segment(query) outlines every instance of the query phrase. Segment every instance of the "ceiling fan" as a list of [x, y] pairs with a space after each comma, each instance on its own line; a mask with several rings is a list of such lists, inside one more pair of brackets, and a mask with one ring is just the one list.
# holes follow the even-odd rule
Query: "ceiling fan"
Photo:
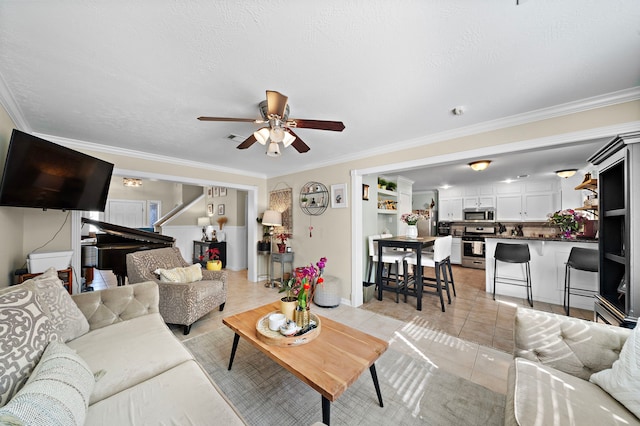
[[293, 132], [292, 128], [304, 128], [335, 131], [341, 132], [345, 127], [343, 123], [339, 121], [296, 119], [289, 118], [289, 112], [288, 97], [278, 92], [266, 90], [266, 101], [260, 102], [259, 107], [262, 118], [258, 119], [242, 118], [210, 117], [197, 117], [200, 121], [209, 121], [252, 122], [258, 124], [268, 124], [268, 127], [263, 127], [252, 134], [236, 148], [241, 149], [247, 149], [256, 142], [267, 146], [266, 155], [271, 156], [277, 156], [281, 155], [279, 146], [280, 142], [285, 148], [291, 145], [300, 153], [308, 152], [311, 148]]

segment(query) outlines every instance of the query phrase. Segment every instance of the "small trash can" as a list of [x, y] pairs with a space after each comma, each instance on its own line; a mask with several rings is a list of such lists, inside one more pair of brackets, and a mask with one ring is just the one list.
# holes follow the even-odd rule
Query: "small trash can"
[[366, 303], [370, 301], [375, 295], [375, 283], [365, 282], [363, 282], [363, 302]]

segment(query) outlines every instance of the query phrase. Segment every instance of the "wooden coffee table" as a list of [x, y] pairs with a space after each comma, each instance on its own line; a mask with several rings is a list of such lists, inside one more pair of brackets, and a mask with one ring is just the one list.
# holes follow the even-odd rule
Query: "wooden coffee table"
[[388, 342], [322, 316], [320, 333], [314, 340], [298, 346], [284, 347], [267, 344], [258, 339], [256, 332], [256, 324], [264, 316], [279, 309], [280, 304], [278, 302], [224, 318], [223, 323], [234, 331], [235, 333], [228, 369], [231, 370], [236, 350], [241, 337], [322, 395], [322, 420], [326, 425], [330, 425], [330, 403], [334, 401], [369, 368], [380, 406], [384, 406], [375, 368], [375, 362], [388, 347]]

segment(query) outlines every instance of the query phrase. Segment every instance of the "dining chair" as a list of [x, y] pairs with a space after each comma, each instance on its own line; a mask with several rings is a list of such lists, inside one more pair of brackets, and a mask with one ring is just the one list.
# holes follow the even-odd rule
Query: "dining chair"
[[[452, 275], [450, 267], [450, 261], [452, 242], [452, 236], [446, 236], [436, 238], [433, 247], [433, 252], [422, 252], [421, 255], [420, 265], [417, 265], [417, 257], [415, 253], [408, 255], [404, 259], [406, 265], [411, 265], [415, 268], [422, 267], [422, 283], [415, 283], [415, 277], [413, 283], [412, 295], [417, 295], [418, 289], [418, 285], [435, 289], [435, 293], [439, 296], [442, 312], [445, 312], [445, 306], [443, 294], [443, 287], [447, 294], [448, 304], [451, 304], [451, 299], [449, 287], [449, 283], [452, 282]], [[408, 272], [405, 275], [405, 303], [409, 292], [409, 287], [411, 283], [411, 279]], [[435, 276], [433, 277], [429, 276], [424, 273], [426, 267], [434, 268]], [[410, 269], [405, 265], [405, 272]]]
[[[371, 280], [371, 273], [376, 271], [374, 268], [380, 260], [385, 265], [386, 275], [383, 272], [382, 283], [376, 283], [376, 287], [381, 284], [383, 290], [390, 290], [396, 292], [396, 303], [399, 303], [399, 294], [403, 284], [401, 277], [403, 273], [403, 259], [406, 253], [393, 250], [384, 250], [382, 254], [382, 259], [378, 259], [378, 250], [377, 239], [391, 237], [391, 234], [382, 234], [378, 235], [373, 235], [368, 237], [369, 247], [369, 264], [367, 280]], [[395, 267], [395, 271], [392, 272], [393, 267]]]

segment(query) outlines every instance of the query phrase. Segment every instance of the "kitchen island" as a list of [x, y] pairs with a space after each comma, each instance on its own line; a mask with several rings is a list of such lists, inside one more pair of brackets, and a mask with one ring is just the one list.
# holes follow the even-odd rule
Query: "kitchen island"
[[[572, 248], [577, 247], [598, 250], [597, 239], [578, 239], [566, 240], [559, 238], [508, 236], [497, 235], [486, 237], [486, 270], [486, 292], [493, 293], [494, 263], [494, 254], [497, 242], [509, 244], [522, 243], [528, 244], [531, 257], [530, 266], [533, 298], [534, 302], [544, 302], [563, 306], [565, 266]], [[571, 273], [571, 280], [572, 288], [577, 286], [596, 291], [598, 287], [598, 274], [573, 269]], [[499, 277], [504, 277], [520, 279], [524, 278], [525, 265], [499, 262], [498, 267]], [[496, 294], [516, 297], [526, 299], [526, 289], [498, 282], [496, 290]], [[593, 310], [594, 302], [592, 297], [571, 296], [571, 307]]]

